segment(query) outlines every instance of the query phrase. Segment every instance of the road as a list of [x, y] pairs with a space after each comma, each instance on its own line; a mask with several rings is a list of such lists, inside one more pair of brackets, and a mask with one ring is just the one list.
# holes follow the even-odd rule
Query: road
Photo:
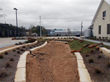
[[16, 44], [14, 43], [23, 42], [27, 40], [11, 40], [11, 38], [0, 38], [0, 48], [2, 48], [8, 46]]

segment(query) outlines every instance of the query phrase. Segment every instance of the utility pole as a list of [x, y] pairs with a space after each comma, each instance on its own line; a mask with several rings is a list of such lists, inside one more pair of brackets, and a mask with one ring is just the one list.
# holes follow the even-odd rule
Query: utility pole
[[82, 35], [82, 34], [83, 22], [81, 20], [81, 37]]
[[40, 25], [40, 37], [42, 37], [41, 28], [41, 16], [39, 16], [40, 18], [40, 23], [39, 21]]

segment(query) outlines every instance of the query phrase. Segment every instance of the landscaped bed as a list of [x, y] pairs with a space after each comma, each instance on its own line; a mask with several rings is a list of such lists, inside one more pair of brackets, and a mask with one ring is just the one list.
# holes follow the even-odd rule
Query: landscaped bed
[[63, 42], [49, 41], [49, 43], [44, 47], [40, 49], [38, 49], [31, 54], [28, 54], [26, 62], [26, 81], [29, 82], [79, 82], [79, 78], [77, 66], [76, 57], [71, 54], [70, 52], [71, 50], [68, 44], [64, 44]]
[[[82, 50], [80, 52], [84, 60], [84, 62], [88, 71], [93, 82], [110, 82], [110, 58], [102, 53], [103, 52], [100, 52], [98, 47], [95, 47], [98, 46], [103, 46], [107, 48], [110, 48], [109, 46], [106, 46], [102, 44], [103, 43], [98, 44], [91, 42], [86, 41], [80, 42], [80, 40], [74, 40], [73, 42], [69, 43], [72, 50], [76, 50], [74, 51], [78, 52], [76, 51], [82, 48]], [[95, 46], [91, 48], [90, 48], [89, 45], [96, 45]], [[85, 48], [85, 44], [90, 44], [87, 46]]]
[[11, 51], [6, 52], [2, 54], [0, 54], [0, 81], [11, 82], [13, 82], [15, 77], [16, 69], [17, 71], [17, 65], [21, 54], [22, 54], [27, 50], [31, 49], [44, 43], [44, 41], [37, 41], [39, 42], [34, 45], [30, 45], [26, 47], [26, 46], [21, 47], [23, 48], [18, 48]]

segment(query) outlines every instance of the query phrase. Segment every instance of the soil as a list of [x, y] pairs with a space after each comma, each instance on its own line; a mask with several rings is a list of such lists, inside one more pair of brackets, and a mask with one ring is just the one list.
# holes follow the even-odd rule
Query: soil
[[[2, 81], [5, 82], [14, 82], [15, 74], [17, 69], [17, 65], [21, 54], [23, 54], [25, 51], [40, 45], [44, 43], [45, 42], [38, 42], [38, 43], [34, 45], [28, 46], [24, 48], [23, 47], [21, 48], [14, 49], [15, 51], [12, 50], [12, 51], [7, 52], [7, 54], [3, 53], [5, 54], [0, 54], [0, 56], [3, 55], [3, 58], [0, 58], [0, 82]], [[8, 62], [10, 66], [6, 67], [6, 63]], [[10, 60], [12, 57], [14, 61], [10, 61]], [[17, 51], [20, 51], [20, 53], [17, 53]], [[7, 48], [9, 48], [8, 46]], [[5, 47], [4, 49], [6, 49]]]
[[29, 82], [79, 82], [79, 78], [77, 66], [76, 58], [73, 54], [69, 53], [71, 52], [71, 50], [68, 44], [64, 44], [63, 42], [51, 41], [46, 45], [46, 46], [40, 49], [36, 50], [33, 54], [29, 54], [27, 57], [26, 68], [26, 81]]
[[[93, 53], [89, 53], [91, 52], [83, 54], [82, 55], [84, 59], [84, 62], [88, 70], [90, 75], [93, 82], [110, 82], [110, 67], [107, 67], [108, 62], [110, 62], [110, 58], [105, 55], [101, 52], [97, 50]], [[97, 69], [102, 73], [97, 73], [95, 72], [96, 70]], [[90, 63], [89, 60], [92, 59], [93, 61], [93, 63]]]

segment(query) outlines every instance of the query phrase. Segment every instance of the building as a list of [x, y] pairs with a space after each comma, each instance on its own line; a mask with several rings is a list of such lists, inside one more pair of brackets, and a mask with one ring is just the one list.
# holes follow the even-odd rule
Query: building
[[92, 23], [93, 24], [94, 36], [96, 36], [98, 38], [104, 38], [102, 39], [107, 38], [109, 38], [110, 40], [110, 0], [101, 0], [101, 2], [94, 17]]
[[69, 29], [65, 30], [67, 29], [47, 29], [48, 33], [48, 36], [71, 36], [80, 35], [80, 31], [72, 31]]

